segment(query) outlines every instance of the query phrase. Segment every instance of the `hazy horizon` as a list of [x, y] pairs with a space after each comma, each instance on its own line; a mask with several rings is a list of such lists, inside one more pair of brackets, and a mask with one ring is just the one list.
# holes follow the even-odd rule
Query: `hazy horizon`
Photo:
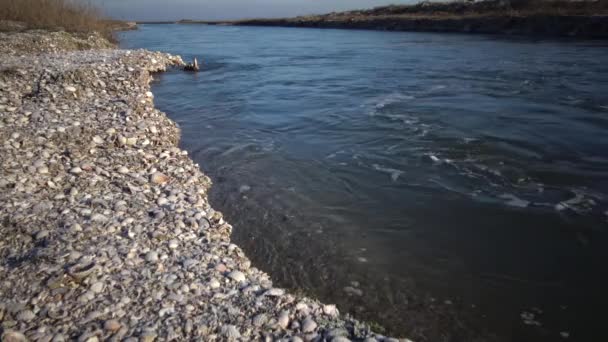
[[405, 4], [417, 2], [417, 0], [331, 0], [327, 1], [311, 0], [260, 0], [255, 2], [239, 0], [106, 0], [91, 0], [109, 16], [117, 19], [128, 20], [170, 20], [189, 19], [212, 20], [225, 20], [266, 17], [282, 17], [322, 13], [372, 7], [393, 4]]

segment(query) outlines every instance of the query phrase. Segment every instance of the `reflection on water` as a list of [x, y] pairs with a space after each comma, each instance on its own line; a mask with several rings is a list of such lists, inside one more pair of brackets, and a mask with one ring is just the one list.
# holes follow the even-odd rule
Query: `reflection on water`
[[154, 86], [157, 105], [181, 125], [184, 146], [214, 181], [211, 203], [224, 212], [235, 227], [234, 238], [260, 268], [270, 272], [281, 285], [304, 289], [351, 312], [419, 341], [554, 341], [564, 339], [584, 341], [608, 339], [602, 326], [603, 308], [608, 302], [605, 286], [607, 248], [606, 219], [608, 184], [608, 47], [601, 42], [537, 41], [499, 37], [363, 31], [173, 25], [144, 25], [139, 31], [124, 33], [124, 46], [170, 51], [188, 58], [204, 57], [204, 72], [194, 75], [175, 71], [163, 74]]

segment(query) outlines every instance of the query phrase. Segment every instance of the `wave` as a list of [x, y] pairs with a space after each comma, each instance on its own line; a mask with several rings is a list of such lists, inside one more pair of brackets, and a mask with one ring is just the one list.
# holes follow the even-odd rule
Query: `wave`
[[401, 175], [404, 174], [404, 171], [396, 169], [384, 167], [378, 164], [373, 164], [372, 166], [375, 170], [389, 174], [392, 181], [396, 182]]

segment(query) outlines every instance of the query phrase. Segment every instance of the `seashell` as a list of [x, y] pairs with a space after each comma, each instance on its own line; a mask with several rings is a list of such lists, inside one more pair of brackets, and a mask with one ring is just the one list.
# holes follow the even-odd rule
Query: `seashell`
[[96, 271], [97, 268], [95, 262], [92, 261], [87, 263], [81, 264], [77, 264], [68, 268], [68, 274], [74, 278], [78, 280], [82, 280], [86, 278]]
[[150, 181], [155, 184], [161, 185], [166, 183], [169, 182], [169, 177], [159, 172], [155, 172], [157, 173], [153, 173], [150, 178]]

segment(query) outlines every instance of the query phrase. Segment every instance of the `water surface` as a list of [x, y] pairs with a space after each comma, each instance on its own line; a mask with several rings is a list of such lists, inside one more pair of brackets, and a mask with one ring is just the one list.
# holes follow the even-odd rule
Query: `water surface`
[[600, 341], [608, 338], [603, 326], [604, 308], [608, 303], [606, 288], [608, 163], [608, 48], [605, 42], [555, 41], [475, 35], [282, 28], [224, 27], [193, 25], [142, 25], [139, 31], [124, 33], [123, 45], [164, 51], [204, 59], [203, 72], [196, 74], [173, 71], [160, 75], [154, 86], [157, 106], [182, 126], [182, 145], [215, 183], [211, 196], [212, 205], [223, 211], [234, 227], [234, 241], [244, 248], [257, 266], [271, 273], [280, 285], [302, 289], [349, 312], [417, 341], [560, 341]]

